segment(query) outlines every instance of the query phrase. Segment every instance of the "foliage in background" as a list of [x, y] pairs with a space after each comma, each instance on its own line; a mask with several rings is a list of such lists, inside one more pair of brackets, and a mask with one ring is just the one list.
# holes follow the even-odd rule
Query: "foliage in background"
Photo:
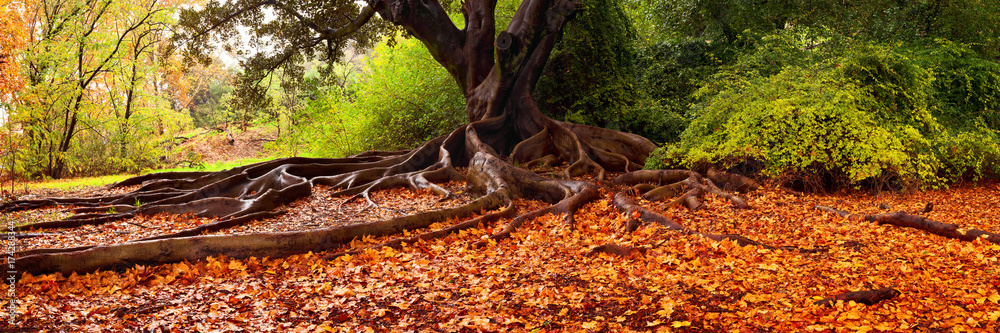
[[466, 121], [465, 104], [463, 94], [445, 69], [432, 58], [422, 43], [415, 39], [400, 40], [395, 48], [381, 46], [376, 48], [373, 57], [369, 58], [365, 74], [356, 86], [355, 104], [367, 119], [358, 130], [361, 150], [378, 149], [405, 149], [412, 148], [435, 137], [448, 133]]
[[955, 128], [965, 128], [980, 122], [988, 128], [1000, 129], [1000, 63], [995, 59], [988, 59], [975, 51], [975, 46], [972, 47], [942, 39], [938, 39], [925, 45], [915, 45], [908, 48], [922, 67], [932, 71], [935, 78], [932, 92], [937, 103], [934, 114], [940, 120]]
[[155, 163], [154, 138], [190, 121], [169, 110], [155, 88], [157, 62], [154, 55], [172, 16], [172, 11], [152, 1], [109, 0], [94, 2], [74, 0], [61, 0], [36, 3], [30, 8], [32, 32], [21, 58], [26, 85], [11, 108], [10, 123], [19, 135], [21, 150], [14, 170], [22, 176], [59, 178], [71, 175], [136, 171]]
[[[534, 92], [537, 103], [544, 113], [555, 119], [639, 134], [657, 142], [674, 141], [684, 125], [680, 114], [654, 97], [657, 92], [649, 91], [635, 78], [641, 75], [637, 67], [637, 34], [621, 1], [584, 2], [582, 9], [566, 27], [562, 37], [554, 49]], [[650, 65], [648, 60], [639, 66]]]
[[195, 64], [185, 64], [180, 56], [171, 53], [158, 71], [163, 78], [164, 94], [170, 99], [170, 108], [175, 111], [189, 114], [195, 127], [209, 127], [218, 125], [225, 121], [222, 98], [233, 91], [233, 85], [236, 74], [234, 69], [224, 67], [222, 60], [215, 58], [209, 65]]
[[991, 0], [919, 1], [875, 0], [841, 1], [815, 0], [785, 0], [763, 1], [739, 0], [626, 0], [632, 20], [642, 21], [647, 30], [645, 38], [657, 40], [681, 40], [691, 38], [701, 38], [730, 43], [738, 41], [747, 32], [766, 35], [778, 30], [806, 27], [831, 29], [847, 36], [882, 42], [928, 38], [944, 38], [957, 42], [975, 45], [978, 51], [994, 59], [1000, 54], [997, 43], [1000, 32], [1000, 20], [995, 20], [1000, 11], [1000, 2]]
[[23, 79], [20, 75], [20, 67], [19, 54], [26, 43], [27, 22], [24, 2], [16, 0], [0, 0], [0, 103], [10, 103], [13, 99], [15, 93], [20, 90], [23, 85]]
[[349, 84], [343, 88], [335, 85], [316, 88], [315, 98], [307, 103], [301, 116], [296, 119], [297, 124], [292, 135], [281, 138], [273, 146], [283, 155], [294, 154], [292, 150], [301, 145], [314, 156], [344, 156], [368, 150], [389, 150], [408, 149], [454, 129], [465, 121], [465, 107], [463, 95], [445, 69], [432, 58], [424, 46], [417, 39], [400, 39], [393, 48], [381, 42], [366, 61], [363, 71]]

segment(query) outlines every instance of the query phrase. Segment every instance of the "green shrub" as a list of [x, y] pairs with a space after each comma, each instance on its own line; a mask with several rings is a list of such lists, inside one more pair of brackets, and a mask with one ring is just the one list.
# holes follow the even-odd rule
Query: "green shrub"
[[745, 90], [720, 92], [699, 113], [682, 135], [681, 143], [670, 150], [670, 156], [679, 156], [684, 164], [691, 166], [700, 162], [733, 162], [745, 159], [754, 159], [763, 162], [765, 176], [776, 177], [788, 172], [813, 172], [844, 171], [849, 180], [856, 181], [880, 176], [884, 169], [902, 166], [906, 160], [904, 145], [895, 129], [882, 127], [873, 115], [865, 111], [857, 96], [863, 93], [859, 87], [834, 76], [836, 72], [793, 67], [772, 77], [760, 79]]
[[901, 124], [917, 127], [921, 133], [933, 133], [936, 122], [927, 107], [931, 101], [933, 76], [931, 72], [920, 66], [914, 59], [903, 54], [888, 46], [862, 44], [852, 51], [845, 57], [838, 60], [845, 78], [862, 89], [865, 97], [862, 101], [866, 104], [862, 107], [877, 117], [879, 121], [891, 124]]
[[[940, 85], [940, 80], [968, 82], [962, 87], [977, 87], [994, 83], [992, 73], [996, 73], [989, 64], [968, 60], [947, 66], [940, 53], [955, 54], [942, 47], [934, 51], [912, 52], [909, 47], [861, 42], [853, 48], [810, 48], [808, 40], [789, 36], [773, 36], [762, 40], [762, 45], [712, 77], [696, 94], [699, 99], [690, 113], [693, 119], [677, 143], [660, 148], [647, 161], [647, 168], [674, 166], [703, 168], [707, 165], [730, 168], [749, 163], [758, 165], [761, 175], [800, 185], [822, 178], [820, 186], [881, 184], [888, 179], [897, 185], [919, 184], [928, 187], [937, 187], [953, 181], [998, 175], [998, 136], [988, 117], [977, 117], [973, 125], [952, 126], [958, 113], [951, 109], [957, 100], [978, 107], [988, 104], [996, 93], [981, 89], [943, 90], [953, 85]], [[955, 74], [955, 70], [981, 72], [974, 75]]]
[[393, 49], [383, 45], [376, 47], [373, 57], [369, 58], [363, 78], [352, 87], [356, 92], [353, 103], [363, 117], [364, 121], [356, 134], [364, 150], [371, 149], [399, 149], [412, 148], [442, 134], [450, 132], [466, 121], [464, 95], [446, 69], [434, 60], [421, 42], [415, 39], [401, 40]]
[[948, 132], [941, 134], [933, 143], [933, 155], [939, 157], [939, 173], [943, 179], [953, 181], [969, 179], [974, 181], [984, 177], [990, 177], [995, 178], [1000, 175], [1000, 133], [987, 127], [980, 121], [972, 129], [955, 133]]
[[989, 128], [1000, 128], [1000, 64], [985, 58], [968, 46], [940, 39], [926, 44], [920, 44], [909, 48], [920, 65], [933, 71], [934, 76], [933, 89], [935, 104], [934, 115], [943, 122], [954, 128], [965, 128], [982, 121]]

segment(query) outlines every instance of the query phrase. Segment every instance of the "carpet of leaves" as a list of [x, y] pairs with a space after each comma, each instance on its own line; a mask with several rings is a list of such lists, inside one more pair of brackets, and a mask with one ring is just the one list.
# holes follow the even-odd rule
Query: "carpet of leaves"
[[[282, 258], [233, 259], [215, 256], [204, 260], [70, 276], [55, 275], [25, 276], [18, 282], [15, 327], [60, 331], [271, 331], [275, 332], [494, 331], [538, 332], [553, 331], [797, 332], [802, 331], [893, 332], [1000, 331], [1000, 273], [997, 260], [1000, 245], [952, 240], [914, 230], [850, 220], [812, 209], [817, 203], [867, 215], [892, 210], [914, 211], [933, 201], [936, 210], [925, 215], [934, 220], [998, 232], [1000, 183], [983, 183], [942, 190], [909, 193], [810, 195], [800, 196], [769, 188], [746, 194], [753, 210], [735, 210], [725, 201], [707, 198], [705, 208], [693, 213], [670, 207], [662, 213], [697, 231], [718, 233], [737, 233], [771, 246], [828, 247], [827, 251], [805, 253], [717, 242], [647, 224], [630, 235], [620, 232], [627, 218], [610, 204], [612, 193], [581, 208], [572, 229], [561, 216], [546, 215], [524, 225], [509, 239], [475, 249], [472, 244], [505, 225], [507, 220], [463, 231], [441, 239], [326, 260], [318, 252]], [[813, 305], [815, 300], [845, 292], [885, 287], [894, 286], [902, 295], [871, 306], [842, 301], [831, 307]], [[625, 257], [585, 254], [594, 246], [611, 242], [648, 249]], [[517, 201], [521, 213], [543, 206], [539, 202]], [[355, 247], [383, 242], [386, 238], [356, 239]], [[440, 228], [458, 221], [443, 221], [430, 228]], [[656, 210], [662, 204], [643, 202]]]

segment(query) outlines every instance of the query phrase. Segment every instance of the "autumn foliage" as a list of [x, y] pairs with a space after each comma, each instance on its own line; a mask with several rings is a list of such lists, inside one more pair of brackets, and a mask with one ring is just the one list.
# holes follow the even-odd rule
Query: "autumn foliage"
[[[766, 245], [744, 246], [646, 224], [631, 233], [622, 231], [632, 216], [615, 208], [613, 193], [603, 192], [598, 199], [581, 207], [571, 228], [561, 216], [546, 215], [525, 223], [507, 239], [478, 248], [472, 246], [510, 222], [505, 219], [432, 240], [368, 250], [327, 260], [325, 254], [382, 243], [388, 238], [360, 238], [343, 248], [282, 258], [252, 258], [241, 260], [224, 257], [155, 266], [138, 266], [119, 273], [104, 271], [83, 275], [25, 275], [18, 283], [17, 327], [77, 331], [161, 330], [174, 332], [247, 330], [258, 331], [532, 331], [823, 332], [995, 331], [1000, 329], [1000, 278], [996, 266], [1000, 245], [979, 240], [964, 242], [919, 231], [854, 219], [815, 210], [817, 204], [862, 214], [878, 214], [896, 210], [915, 212], [933, 202], [935, 210], [921, 215], [930, 219], [995, 232], [1000, 184], [992, 182], [946, 190], [910, 193], [802, 195], [770, 187], [745, 194], [750, 210], [734, 209], [729, 201], [707, 196], [703, 208], [693, 211], [635, 198], [637, 202], [697, 232], [744, 235]], [[342, 198], [334, 198], [324, 188], [288, 207], [289, 213], [225, 233], [329, 226]], [[455, 202], [437, 202], [430, 192], [394, 189], [372, 193], [383, 208], [363, 210], [365, 205], [345, 206], [338, 210], [358, 222], [450, 206]], [[114, 235], [179, 223], [200, 223], [198, 219], [179, 216], [168, 218], [153, 217], [60, 231], [61, 237], [85, 233], [111, 242]], [[838, 294], [892, 287], [899, 295], [871, 305], [835, 299]], [[638, 249], [624, 255], [589, 252], [603, 243]], [[516, 200], [519, 215], [546, 205], [540, 202]], [[19, 241], [28, 249], [50, 237], [36, 237]], [[449, 220], [430, 226], [438, 229], [459, 221]]]
[[24, 16], [26, 14], [24, 2], [19, 0], [0, 0], [0, 103], [8, 103], [12, 101], [14, 93], [21, 89], [24, 83], [20, 73], [19, 52], [24, 46], [27, 28]]

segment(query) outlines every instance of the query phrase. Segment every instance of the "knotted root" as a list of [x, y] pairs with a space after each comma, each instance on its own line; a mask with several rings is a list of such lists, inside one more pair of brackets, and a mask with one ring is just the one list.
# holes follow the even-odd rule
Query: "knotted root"
[[714, 179], [723, 182], [723, 186], [735, 188], [750, 189], [755, 187], [756, 183], [745, 177], [733, 174], [720, 173], [710, 170], [713, 177], [706, 178], [695, 172], [687, 170], [640, 170], [626, 173], [616, 178], [613, 182], [618, 185], [633, 185], [636, 190], [642, 193], [643, 198], [652, 201], [657, 201], [681, 195], [672, 201], [670, 205], [682, 205], [692, 212], [702, 207], [701, 198], [707, 192], [730, 201], [736, 208], [745, 209], [750, 208], [744, 199], [718, 188]]

